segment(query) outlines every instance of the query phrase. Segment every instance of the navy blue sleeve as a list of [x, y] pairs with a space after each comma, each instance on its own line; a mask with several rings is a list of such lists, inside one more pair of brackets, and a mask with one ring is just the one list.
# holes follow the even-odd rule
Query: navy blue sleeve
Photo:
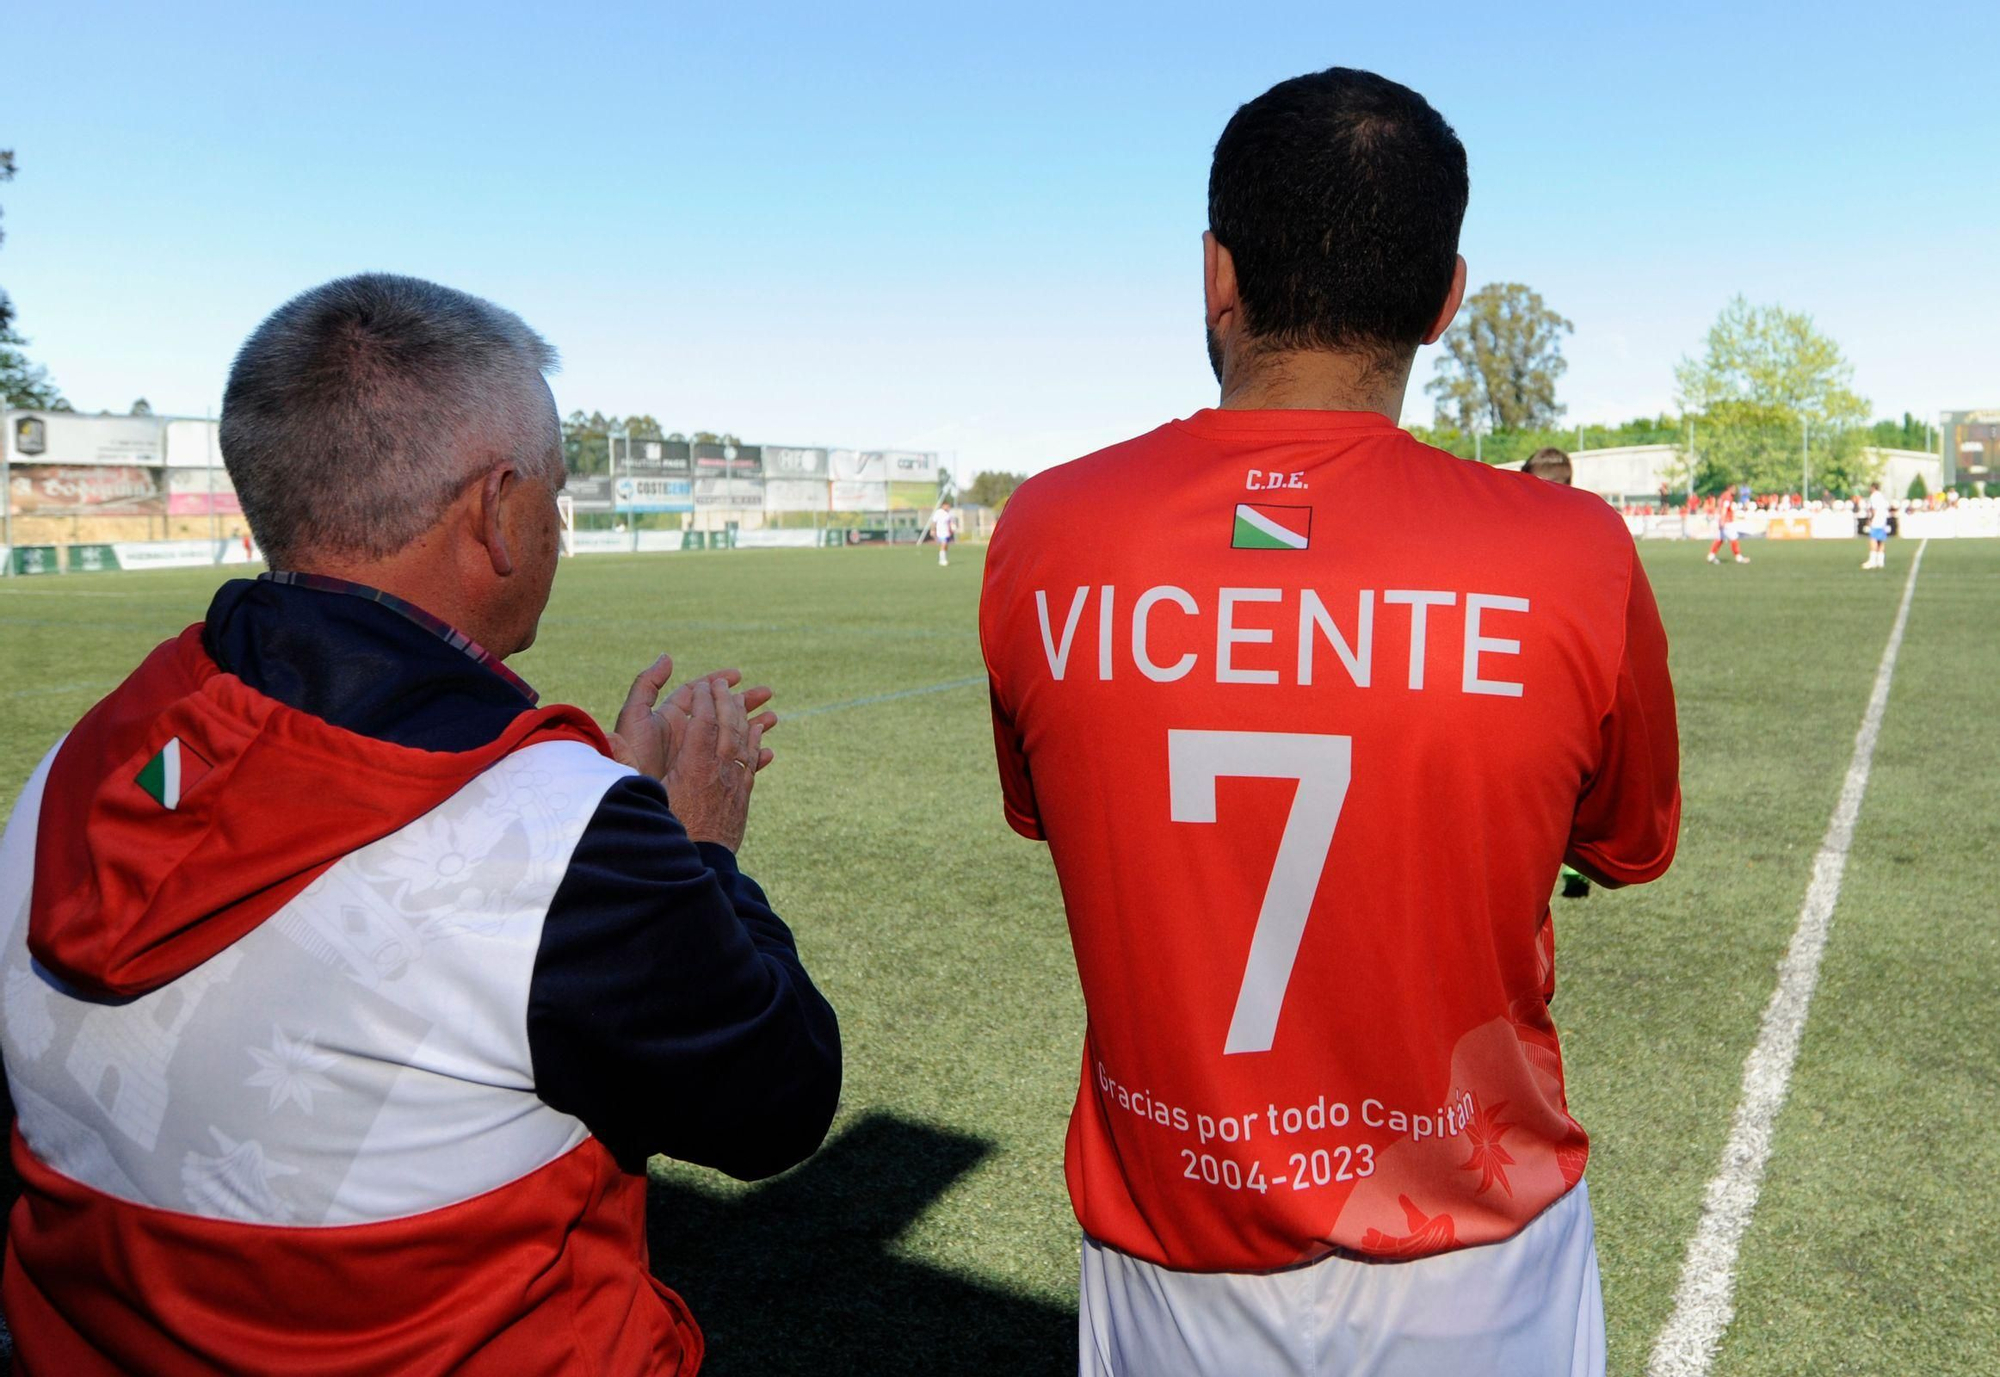
[[528, 1033], [537, 1092], [548, 1105], [577, 1117], [628, 1167], [660, 1152], [747, 1180], [773, 1175], [806, 1159], [824, 1139], [837, 1103], [842, 1070], [835, 1012], [811, 983], [789, 931], [725, 846], [693, 842], [671, 812], [659, 782], [635, 775], [609, 789], [581, 837], [547, 915], [529, 992]]

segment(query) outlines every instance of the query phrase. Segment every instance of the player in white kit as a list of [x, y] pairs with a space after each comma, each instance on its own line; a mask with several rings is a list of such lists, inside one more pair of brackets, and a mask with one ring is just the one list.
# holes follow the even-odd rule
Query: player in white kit
[[939, 545], [939, 563], [941, 567], [948, 566], [948, 552], [959, 528], [959, 521], [950, 499], [943, 499], [929, 520], [928, 533]]
[[1870, 552], [1862, 567], [1865, 570], [1886, 568], [1886, 546], [1890, 525], [1890, 503], [1878, 482], [1872, 486], [1868, 501], [1867, 533], [1870, 540]]

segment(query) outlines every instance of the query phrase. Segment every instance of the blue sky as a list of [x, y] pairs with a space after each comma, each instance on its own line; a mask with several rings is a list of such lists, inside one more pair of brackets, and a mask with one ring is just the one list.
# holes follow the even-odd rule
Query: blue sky
[[[1423, 91], [1457, 128], [1472, 158], [1473, 195], [1462, 244], [1475, 282], [1523, 280], [1576, 322], [1560, 396], [1574, 421], [1607, 421], [1672, 405], [1672, 369], [1734, 292], [1808, 312], [1843, 345], [1877, 414], [2000, 404], [2000, 94], [1989, 73], [2000, 25], [1992, 5], [1352, 6], [672, 4], [575, 7], [511, 4], [69, 4], [11, 7], [0, 128], [22, 171], [1, 193], [0, 271], [33, 349], [79, 407], [123, 409], [136, 395], [180, 414], [216, 407], [232, 350], [264, 314], [296, 290], [347, 271], [382, 268], [434, 277], [513, 307], [563, 351], [557, 402], [777, 442], [915, 446], [955, 452], [960, 467], [1041, 468], [1213, 401], [1200, 335], [1199, 245], [1209, 149], [1234, 106], [1295, 72], [1336, 64], [1374, 68]], [[1430, 419], [1425, 351], [1404, 419]]]

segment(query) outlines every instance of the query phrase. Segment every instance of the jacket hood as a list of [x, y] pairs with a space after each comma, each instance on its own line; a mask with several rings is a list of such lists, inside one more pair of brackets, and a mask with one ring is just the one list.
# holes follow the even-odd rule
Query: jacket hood
[[522, 711], [493, 741], [466, 751], [430, 751], [396, 745], [337, 728], [249, 687], [209, 657], [199, 623], [160, 647], [71, 731], [51, 766], [38, 823], [28, 945], [35, 960], [81, 993], [128, 999], [164, 985], [220, 952], [268, 918], [342, 856], [392, 833], [439, 805], [505, 755], [542, 739], [576, 739], [609, 754], [604, 736], [587, 714], [568, 705]]

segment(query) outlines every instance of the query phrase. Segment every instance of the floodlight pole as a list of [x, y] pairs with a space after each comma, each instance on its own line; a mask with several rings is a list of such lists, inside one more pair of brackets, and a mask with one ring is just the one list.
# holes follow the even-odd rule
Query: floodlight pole
[[[608, 467], [610, 471], [613, 500], [614, 524], [617, 525], [618, 505], [618, 462], [617, 441], [625, 436], [625, 432], [621, 426], [613, 426], [606, 431]], [[626, 532], [631, 549], [636, 549], [636, 503], [628, 505], [626, 513]], [[626, 451], [629, 459], [629, 443]]]
[[4, 549], [5, 555], [0, 557], [0, 577], [12, 577], [14, 565], [12, 523], [11, 459], [14, 429], [10, 413], [0, 408], [0, 418], [5, 420], [6, 433], [0, 436], [0, 505], [0, 533], [0, 549]]
[[205, 410], [204, 421], [204, 456], [207, 486], [207, 502], [211, 543], [214, 547], [214, 558], [216, 563], [221, 563], [223, 553], [220, 546], [215, 543], [219, 540], [217, 515], [215, 506], [214, 457], [213, 452], [214, 432], [210, 415]]
[[1802, 415], [1802, 497], [1809, 495], [1810, 483], [1809, 427], [1809, 418]]
[[5, 434], [0, 436], [0, 549], [6, 552], [0, 557], [0, 577], [12, 577], [14, 564], [12, 522], [11, 458], [14, 441], [14, 425], [10, 413], [0, 407], [0, 419], [5, 421]]
[[1687, 476], [1687, 502], [1691, 504], [1695, 491], [1697, 466], [1698, 462], [1695, 446], [1695, 423], [1691, 415], [1687, 420], [1687, 450], [1686, 454]]

